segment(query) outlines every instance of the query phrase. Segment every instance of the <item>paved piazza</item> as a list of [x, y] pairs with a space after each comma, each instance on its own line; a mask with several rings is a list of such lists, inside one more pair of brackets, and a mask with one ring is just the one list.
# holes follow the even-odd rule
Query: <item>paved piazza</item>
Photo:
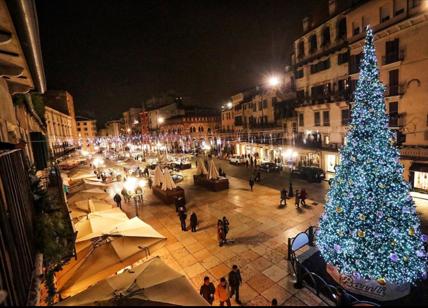
[[[228, 274], [233, 264], [237, 264], [241, 270], [243, 284], [240, 290], [241, 302], [246, 305], [270, 305], [271, 298], [276, 298], [279, 304], [290, 305], [321, 305], [320, 300], [305, 289], [299, 290], [294, 289], [291, 283], [286, 259], [287, 249], [287, 238], [317, 223], [324, 207], [309, 200], [307, 208], [297, 210], [294, 206], [294, 200], [288, 200], [289, 204], [286, 209], [278, 209], [279, 201], [279, 191], [257, 184], [253, 193], [249, 191], [248, 182], [230, 176], [230, 189], [222, 192], [211, 192], [193, 185], [193, 175], [195, 168], [182, 173], [186, 179], [179, 185], [185, 189], [189, 217], [192, 210], [196, 212], [200, 223], [198, 232], [182, 232], [174, 205], [167, 206], [160, 201], [146, 187], [144, 204], [139, 211], [139, 217], [168, 238], [165, 247], [153, 255], [160, 255], [165, 262], [188, 277], [198, 291], [203, 282], [203, 276], [210, 276], [216, 287], [220, 278]], [[235, 243], [219, 247], [217, 240], [216, 222], [225, 215], [230, 220], [230, 228], [229, 239], [234, 239]], [[133, 202], [123, 207], [131, 218], [137, 213]], [[232, 299], [232, 305], [236, 304]]]

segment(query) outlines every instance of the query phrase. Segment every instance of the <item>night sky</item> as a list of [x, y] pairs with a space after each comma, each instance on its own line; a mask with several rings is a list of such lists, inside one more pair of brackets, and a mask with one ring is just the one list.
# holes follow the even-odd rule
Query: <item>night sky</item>
[[101, 123], [110, 119], [118, 119], [129, 106], [140, 106], [146, 98], [172, 89], [194, 104], [218, 107], [233, 94], [262, 82], [265, 76], [272, 72], [282, 71], [289, 62], [290, 47], [294, 39], [302, 33], [301, 19], [312, 12], [327, 12], [326, 0], [293, 0], [271, 1], [264, 0], [228, 1], [218, 1], [200, 0], [196, 1], [96, 0], [36, 0], [39, 18], [40, 35], [48, 89], [66, 89], [73, 95], [77, 114], [95, 117]]

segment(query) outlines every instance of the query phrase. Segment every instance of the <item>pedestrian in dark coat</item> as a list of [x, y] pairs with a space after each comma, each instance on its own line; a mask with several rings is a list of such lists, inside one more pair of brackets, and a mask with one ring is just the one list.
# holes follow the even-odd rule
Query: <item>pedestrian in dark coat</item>
[[306, 202], [305, 201], [307, 197], [307, 193], [306, 193], [305, 189], [302, 189], [300, 193], [300, 199], [302, 206], [306, 206]]
[[260, 182], [261, 180], [261, 175], [260, 171], [257, 171], [256, 176], [256, 182]]
[[235, 295], [235, 299], [238, 304], [242, 304], [239, 298], [239, 288], [242, 283], [242, 278], [240, 272], [237, 265], [233, 265], [232, 270], [229, 274], [230, 298], [231, 296], [232, 298], [234, 294]]
[[296, 190], [295, 195], [295, 202], [296, 208], [299, 208], [300, 206], [300, 195], [298, 190]]
[[222, 220], [223, 224], [224, 232], [224, 238], [226, 242], [227, 240], [227, 235], [229, 231], [229, 222], [227, 218], [225, 217], [224, 216]]
[[252, 176], [249, 181], [250, 189], [252, 191], [253, 191], [253, 187], [255, 183], [254, 179]]
[[207, 275], [204, 279], [204, 283], [201, 287], [200, 290], [200, 295], [211, 305], [212, 305], [214, 300], [215, 288], [213, 283], [209, 281], [211, 280], [210, 279]]
[[220, 248], [221, 247], [222, 247], [225, 242], [224, 229], [223, 223], [222, 220], [218, 220], [217, 231], [217, 236]]
[[181, 225], [182, 231], [187, 231], [186, 220], [187, 216], [186, 211], [184, 207], [180, 207], [179, 210], [179, 217]]
[[198, 224], [198, 220], [197, 216], [195, 212], [192, 212], [191, 217], [190, 215], [190, 220], [191, 230], [192, 232], [196, 232], [196, 228]]
[[116, 193], [113, 199], [114, 201], [117, 205], [117, 207], [121, 208], [121, 200], [122, 200], [121, 196], [117, 193]]
[[285, 206], [286, 206], [287, 192], [285, 188], [284, 187], [281, 191], [280, 196], [280, 206], [284, 205]]

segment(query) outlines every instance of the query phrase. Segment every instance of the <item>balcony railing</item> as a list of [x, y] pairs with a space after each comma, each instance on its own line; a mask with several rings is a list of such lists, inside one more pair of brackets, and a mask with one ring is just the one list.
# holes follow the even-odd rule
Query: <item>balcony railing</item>
[[306, 96], [298, 98], [297, 101], [298, 105], [309, 105], [325, 103], [333, 102], [350, 100], [351, 96], [351, 92], [347, 90], [341, 90], [343, 91], [339, 91], [331, 92], [326, 94], [310, 96]]
[[388, 53], [384, 56], [382, 58], [382, 65], [385, 65], [401, 61], [405, 60], [404, 59], [404, 50], [401, 50], [397, 52]]
[[404, 90], [404, 84], [399, 84], [401, 85], [389, 85], [385, 87], [385, 95], [386, 97], [393, 96], [399, 96], [403, 95], [405, 91]]

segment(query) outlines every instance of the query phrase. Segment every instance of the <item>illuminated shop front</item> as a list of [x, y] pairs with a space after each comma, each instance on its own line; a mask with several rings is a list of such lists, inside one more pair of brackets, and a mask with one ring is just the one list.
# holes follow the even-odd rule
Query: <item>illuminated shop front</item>
[[328, 153], [323, 153], [324, 163], [323, 169], [327, 172], [334, 173], [336, 172], [335, 169], [339, 162], [339, 155], [336, 153], [326, 152]]
[[428, 164], [422, 163], [413, 163], [410, 168], [410, 182], [414, 190], [427, 193], [428, 191]]

